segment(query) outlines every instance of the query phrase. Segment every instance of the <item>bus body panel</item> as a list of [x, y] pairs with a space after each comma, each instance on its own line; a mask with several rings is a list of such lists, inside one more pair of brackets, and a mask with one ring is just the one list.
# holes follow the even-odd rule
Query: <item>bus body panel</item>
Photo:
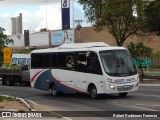
[[101, 75], [91, 74], [87, 73], [87, 83], [88, 85], [92, 83], [96, 86], [97, 90], [97, 93], [100, 94], [104, 94], [105, 92], [105, 87], [106, 81], [103, 75]]

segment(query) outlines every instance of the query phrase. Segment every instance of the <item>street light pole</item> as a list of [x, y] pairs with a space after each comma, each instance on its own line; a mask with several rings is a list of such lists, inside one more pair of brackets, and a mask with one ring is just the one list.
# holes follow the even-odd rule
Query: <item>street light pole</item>
[[75, 42], [74, 37], [74, 0], [72, 0], [72, 9], [73, 19], [72, 17], [73, 23], [73, 39]]
[[44, 1], [46, 4], [46, 31], [48, 29], [48, 25], [47, 18], [47, 4], [48, 0], [44, 0]]

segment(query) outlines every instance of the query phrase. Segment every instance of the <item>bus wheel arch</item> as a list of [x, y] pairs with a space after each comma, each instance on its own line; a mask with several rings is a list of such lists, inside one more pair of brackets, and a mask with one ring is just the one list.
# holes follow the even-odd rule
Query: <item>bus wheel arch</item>
[[96, 99], [97, 97], [98, 99], [97, 89], [95, 85], [96, 84], [90, 83], [88, 87], [88, 92], [92, 98]]

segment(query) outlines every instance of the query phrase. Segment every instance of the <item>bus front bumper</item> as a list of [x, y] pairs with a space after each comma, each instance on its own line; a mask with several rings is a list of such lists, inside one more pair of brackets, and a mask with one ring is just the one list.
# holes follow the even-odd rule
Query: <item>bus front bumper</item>
[[109, 94], [120, 93], [126, 92], [137, 91], [139, 86], [139, 82], [133, 82], [133, 83], [119, 84], [110, 83], [108, 84], [109, 92], [108, 90]]

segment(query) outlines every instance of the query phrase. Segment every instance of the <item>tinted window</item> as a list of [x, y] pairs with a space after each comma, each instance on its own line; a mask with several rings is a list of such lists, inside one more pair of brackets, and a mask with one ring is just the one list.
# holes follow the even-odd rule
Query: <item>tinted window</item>
[[101, 51], [100, 54], [101, 59], [104, 67], [104, 69], [106, 73], [112, 76], [127, 76], [137, 74], [136, 67], [135, 67], [133, 59], [129, 52], [130, 51], [124, 50], [110, 50], [106, 51]]
[[44, 54], [32, 54], [31, 57], [31, 64], [32, 68], [39, 68], [44, 67]]
[[12, 58], [12, 64], [17, 64], [17, 58]]
[[82, 72], [86, 72], [87, 62], [86, 52], [87, 53], [86, 51], [82, 52], [84, 51], [80, 52], [77, 52], [76, 55], [76, 71]]
[[44, 59], [45, 63], [44, 67], [47, 68], [53, 68], [57, 67], [57, 54], [55, 53], [48, 53], [44, 54], [45, 56], [45, 61]]
[[98, 53], [92, 52], [88, 52], [87, 59], [87, 72], [89, 73], [98, 74], [102, 75], [102, 73], [99, 61], [97, 54]]
[[35, 54], [31, 54], [31, 67], [34, 68], [53, 68], [54, 66], [54, 69], [57, 65], [57, 54], [55, 53], [40, 53], [42, 54], [37, 53]]
[[70, 69], [74, 69], [75, 67], [75, 57], [74, 53], [59, 53], [58, 56], [58, 66], [59, 68]]
[[25, 63], [26, 65], [26, 58], [19, 58], [18, 60], [18, 64], [24, 65]]

